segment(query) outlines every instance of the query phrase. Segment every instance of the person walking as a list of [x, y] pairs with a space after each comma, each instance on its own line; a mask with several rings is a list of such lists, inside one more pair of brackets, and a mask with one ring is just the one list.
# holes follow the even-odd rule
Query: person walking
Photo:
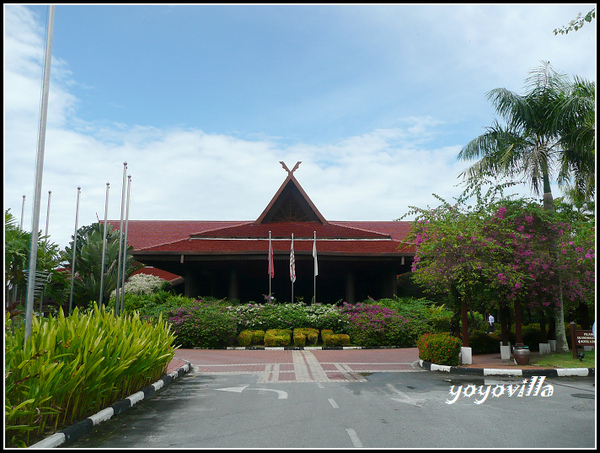
[[494, 324], [495, 320], [492, 314], [490, 313], [488, 318], [489, 330], [491, 332], [495, 331], [494, 330]]

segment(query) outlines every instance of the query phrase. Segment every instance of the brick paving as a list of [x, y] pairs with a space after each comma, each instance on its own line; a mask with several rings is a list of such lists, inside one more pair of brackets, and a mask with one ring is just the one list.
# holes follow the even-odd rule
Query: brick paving
[[188, 361], [193, 365], [194, 372], [201, 374], [257, 374], [257, 383], [326, 382], [336, 381], [351, 382], [366, 381], [365, 374], [380, 372], [413, 372], [422, 371], [418, 365], [418, 348], [394, 349], [362, 349], [328, 350], [306, 348], [302, 350], [267, 349], [263, 350], [230, 350], [178, 349], [167, 371], [172, 372]]

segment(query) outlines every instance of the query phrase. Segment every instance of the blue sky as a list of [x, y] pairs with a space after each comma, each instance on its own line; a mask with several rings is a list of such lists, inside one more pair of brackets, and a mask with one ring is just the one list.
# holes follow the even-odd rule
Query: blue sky
[[[521, 93], [529, 71], [547, 59], [558, 71], [596, 80], [596, 23], [571, 34], [555, 36], [552, 31], [593, 8], [595, 4], [398, 5], [279, 5], [58, 5], [54, 26], [51, 90], [39, 229], [45, 226], [48, 191], [52, 191], [49, 227], [50, 238], [64, 248], [74, 230], [76, 188], [81, 185], [79, 227], [103, 218], [106, 182], [110, 182], [109, 219], [119, 219], [124, 161], [132, 178], [130, 219], [255, 220], [287, 176], [278, 162], [303, 161], [295, 176], [327, 220], [392, 220], [402, 216], [413, 206], [437, 205], [432, 193], [450, 199], [461, 192], [458, 176], [470, 163], [456, 161], [457, 154], [468, 141], [483, 133], [496, 117], [484, 95], [499, 86]], [[31, 225], [47, 6], [4, 5], [4, 204], [20, 221], [23, 195], [27, 196], [22, 227], [31, 230]]]

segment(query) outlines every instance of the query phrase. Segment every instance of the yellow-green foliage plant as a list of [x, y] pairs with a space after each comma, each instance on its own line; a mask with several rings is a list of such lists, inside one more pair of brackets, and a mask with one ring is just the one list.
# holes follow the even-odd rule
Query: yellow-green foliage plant
[[259, 345], [264, 343], [264, 339], [265, 333], [263, 330], [253, 330], [245, 329], [240, 332], [237, 337], [237, 341], [239, 346]]
[[316, 345], [317, 341], [318, 341], [319, 333], [318, 329], [312, 328], [295, 328], [293, 332], [294, 338], [297, 335], [305, 335], [305, 343], [311, 345]]
[[13, 321], [6, 316], [5, 323], [5, 433], [7, 446], [27, 446], [46, 436], [81, 420], [158, 380], [166, 373], [167, 367], [175, 354], [174, 338], [170, 325], [161, 318], [151, 324], [140, 319], [137, 313], [116, 317], [112, 311], [102, 311], [97, 308], [88, 313], [80, 313], [76, 308], [69, 317], [65, 317], [62, 311], [55, 317], [43, 318], [33, 317], [30, 337], [24, 342], [24, 329], [22, 325], [11, 325]]
[[275, 347], [286, 346], [290, 344], [291, 340], [291, 331], [288, 329], [270, 329], [266, 331], [264, 338], [264, 342], [265, 346], [270, 347]]
[[331, 329], [323, 329], [321, 332], [322, 339], [325, 346], [328, 347], [346, 346], [350, 344], [350, 336], [346, 334], [334, 334]]

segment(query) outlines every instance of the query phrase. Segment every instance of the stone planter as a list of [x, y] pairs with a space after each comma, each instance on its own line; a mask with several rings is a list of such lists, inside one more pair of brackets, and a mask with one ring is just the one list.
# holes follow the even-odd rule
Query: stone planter
[[470, 347], [461, 347], [460, 358], [460, 362], [464, 365], [468, 365], [472, 364], [472, 348]]
[[539, 343], [539, 351], [540, 355], [544, 354], [548, 354], [551, 353], [551, 348], [549, 343]]
[[556, 350], [556, 340], [548, 340], [548, 342], [550, 346], [551, 352], [555, 352]]

